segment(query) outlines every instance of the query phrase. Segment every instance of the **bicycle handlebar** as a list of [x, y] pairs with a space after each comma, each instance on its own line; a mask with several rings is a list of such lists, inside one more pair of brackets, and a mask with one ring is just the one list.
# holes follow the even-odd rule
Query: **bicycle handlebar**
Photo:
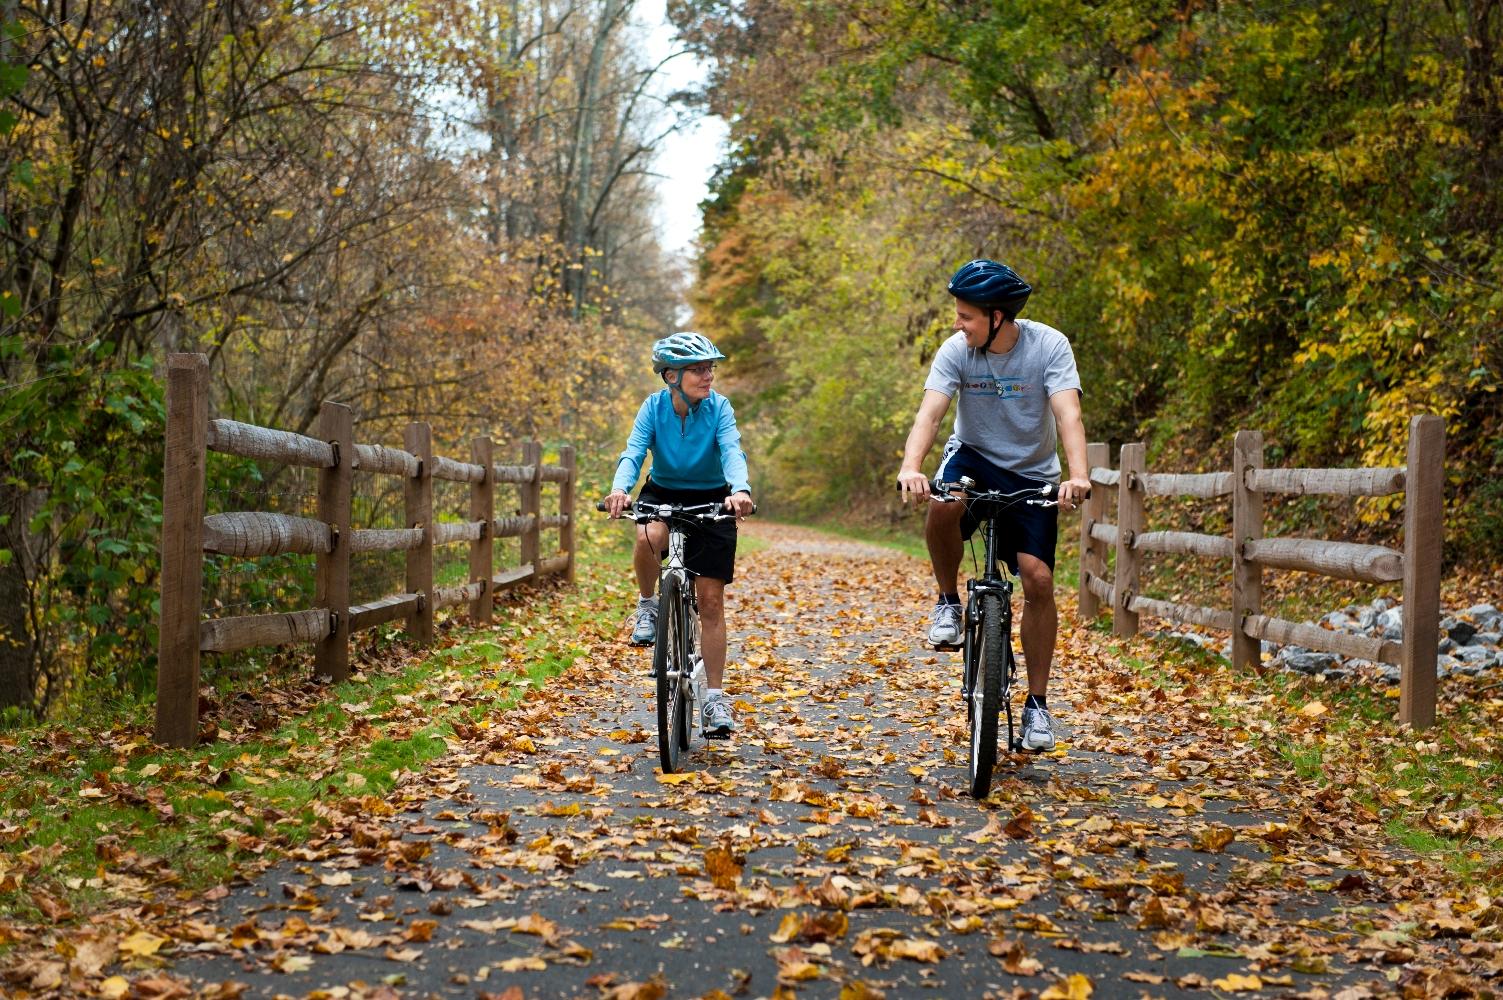
[[[694, 519], [709, 521], [717, 521], [735, 518], [736, 514], [725, 509], [723, 503], [710, 503], [694, 505], [641, 503], [635, 502], [628, 505], [623, 511], [623, 516], [629, 512], [634, 520], [640, 523], [656, 520], [668, 520], [673, 518]], [[606, 512], [607, 508], [604, 501], [597, 501], [595, 507], [597, 511]], [[753, 503], [751, 514], [757, 513], [757, 507]]]
[[[1012, 492], [980, 489], [966, 476], [960, 482], [946, 483], [935, 480], [929, 481], [930, 497], [937, 502], [979, 501], [1012, 505], [1020, 503], [1044, 506], [1058, 505], [1060, 484], [1046, 483]], [[959, 490], [963, 495], [958, 497], [951, 494]], [[1091, 493], [1088, 488], [1084, 498], [1089, 498]], [[897, 488], [901, 493], [902, 485], [898, 484]]]

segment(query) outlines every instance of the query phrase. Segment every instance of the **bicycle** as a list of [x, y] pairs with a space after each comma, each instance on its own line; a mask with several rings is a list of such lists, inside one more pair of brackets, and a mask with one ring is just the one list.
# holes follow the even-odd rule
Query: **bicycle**
[[[698, 729], [707, 689], [704, 663], [700, 651], [700, 622], [693, 574], [684, 565], [686, 531], [698, 522], [714, 522], [736, 518], [719, 503], [693, 505], [634, 503], [625, 510], [638, 526], [660, 520], [669, 527], [668, 553], [659, 580], [659, 613], [653, 656], [653, 672], [656, 682], [656, 711], [660, 761], [663, 773], [677, 773], [682, 752], [690, 748], [694, 731]], [[604, 502], [596, 502], [596, 510], [607, 511]]]
[[980, 800], [988, 794], [997, 757], [999, 721], [1004, 708], [1006, 713], [1007, 749], [1019, 753], [1023, 748], [1016, 731], [1013, 704], [1017, 667], [1011, 644], [1012, 612], [1012, 585], [1005, 572], [998, 572], [997, 521], [1016, 505], [1057, 506], [1059, 486], [1049, 483], [1014, 492], [979, 490], [971, 478], [963, 476], [955, 483], [933, 482], [931, 499], [937, 502], [964, 502], [980, 513], [985, 568], [980, 576], [967, 581], [967, 600], [963, 611], [962, 646], [939, 647], [962, 650], [964, 667], [961, 699], [966, 703], [970, 733], [969, 782], [971, 797]]

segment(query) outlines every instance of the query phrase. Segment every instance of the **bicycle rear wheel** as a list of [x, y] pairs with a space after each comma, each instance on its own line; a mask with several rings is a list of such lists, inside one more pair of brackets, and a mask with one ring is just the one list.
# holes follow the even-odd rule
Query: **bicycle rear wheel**
[[970, 741], [969, 766], [970, 793], [974, 799], [984, 799], [989, 792], [997, 756], [998, 718], [1001, 707], [1003, 674], [1006, 644], [1003, 639], [1003, 609], [1001, 596], [993, 593], [982, 593], [978, 599], [978, 619], [977, 638], [974, 648], [974, 677], [969, 706]]
[[657, 725], [661, 767], [664, 773], [675, 773], [678, 769], [681, 751], [686, 747], [685, 732], [686, 723], [685, 686], [683, 682], [689, 667], [684, 641], [686, 636], [685, 603], [681, 580], [676, 576], [668, 575], [663, 579], [659, 601], [660, 614], [654, 651], [654, 664], [657, 686]]

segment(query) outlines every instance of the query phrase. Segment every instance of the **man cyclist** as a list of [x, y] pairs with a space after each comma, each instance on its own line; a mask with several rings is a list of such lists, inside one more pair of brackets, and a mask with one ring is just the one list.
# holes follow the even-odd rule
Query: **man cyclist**
[[[1070, 344], [1062, 333], [1040, 322], [1017, 319], [1032, 290], [1011, 268], [988, 259], [976, 259], [958, 269], [946, 288], [955, 299], [955, 333], [942, 344], [932, 363], [922, 400], [906, 443], [899, 481], [904, 500], [930, 497], [930, 483], [921, 470], [952, 397], [958, 396], [954, 431], [943, 449], [936, 480], [952, 483], [967, 475], [983, 489], [1018, 491], [1043, 480], [1059, 484], [1061, 469], [1056, 447], [1062, 441], [1070, 477], [1060, 485], [1060, 507], [1072, 510], [1089, 489], [1080, 382]], [[1049, 750], [1056, 744], [1046, 698], [1058, 620], [1053, 587], [1058, 508], [1019, 505], [999, 527], [1000, 555], [1022, 580], [1025, 601], [1019, 629], [1030, 689], [1022, 716], [1022, 745], [1031, 750]], [[961, 606], [958, 594], [958, 572], [964, 544], [979, 524], [962, 503], [930, 503], [924, 532], [939, 593], [927, 639], [933, 646], [953, 648], [960, 644]]]
[[[652, 353], [653, 366], [666, 385], [643, 402], [617, 466], [612, 491], [603, 501], [612, 519], [620, 516], [630, 503], [629, 490], [635, 486], [648, 450], [653, 456], [650, 474], [638, 496], [638, 502], [686, 504], [721, 503], [736, 515], [736, 521], [704, 522], [686, 534], [685, 567], [693, 573], [701, 622], [701, 643], [708, 687], [700, 725], [706, 737], [727, 738], [736, 728], [730, 703], [722, 689], [726, 650], [723, 589], [733, 580], [737, 537], [736, 522], [753, 511], [747, 467], [731, 402], [711, 389], [716, 362], [726, 359], [709, 339], [698, 333], [681, 332], [655, 342]], [[638, 526], [633, 562], [640, 594], [632, 640], [633, 645], [653, 645], [659, 608], [655, 588], [668, 543], [668, 527], [659, 521]]]

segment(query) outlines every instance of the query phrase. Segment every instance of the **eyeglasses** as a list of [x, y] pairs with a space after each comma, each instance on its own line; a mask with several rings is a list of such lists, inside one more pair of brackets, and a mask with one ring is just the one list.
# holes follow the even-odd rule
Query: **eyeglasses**
[[713, 364], [701, 364], [683, 368], [682, 371], [693, 374], [697, 377], [703, 379], [711, 376], [714, 372], [717, 366]]

